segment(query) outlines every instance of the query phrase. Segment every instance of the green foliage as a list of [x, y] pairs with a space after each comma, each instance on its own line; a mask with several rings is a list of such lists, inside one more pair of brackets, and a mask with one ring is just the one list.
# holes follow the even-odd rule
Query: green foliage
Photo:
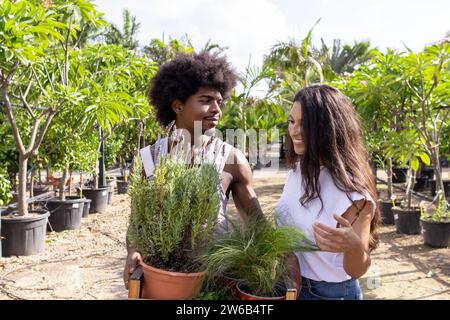
[[341, 39], [334, 39], [331, 49], [328, 47], [322, 39], [322, 47], [317, 52], [319, 62], [322, 64], [324, 76], [329, 81], [333, 80], [345, 73], [350, 73], [354, 71], [356, 67], [370, 60], [372, 56], [372, 52], [370, 48], [370, 42], [355, 42], [351, 45], [347, 44], [341, 44]]
[[425, 208], [422, 202], [420, 206], [421, 214], [421, 218], [424, 220], [438, 222], [442, 222], [446, 223], [450, 222], [450, 205], [446, 198], [443, 196], [443, 192], [439, 190], [437, 198], [437, 207], [433, 210], [428, 209], [430, 208]]
[[242, 279], [254, 294], [261, 295], [269, 295], [273, 294], [276, 283], [286, 276], [286, 268], [283, 262], [286, 254], [294, 252], [303, 252], [320, 250], [298, 229], [291, 226], [284, 226], [276, 227], [273, 222], [256, 217], [250, 217], [245, 225], [232, 223], [233, 228], [227, 233], [216, 239], [205, 258], [211, 278], [223, 275], [238, 279]]
[[299, 42], [294, 39], [292, 39], [287, 42], [282, 42], [278, 43], [272, 47], [270, 52], [264, 59], [264, 66], [273, 69], [273, 76], [270, 77], [269, 90], [281, 95], [284, 99], [291, 99], [296, 92], [303, 87], [311, 83], [320, 82], [324, 80], [322, 67], [319, 61], [316, 59], [314, 49], [312, 45], [312, 32], [314, 28], [320, 20], [320, 18], [309, 32], [306, 37]]
[[385, 143], [382, 145], [385, 152], [385, 156], [394, 160], [399, 164], [410, 165], [413, 170], [418, 172], [420, 165], [420, 159], [425, 165], [430, 165], [430, 158], [422, 144], [418, 132], [412, 129], [406, 129], [399, 132], [391, 131], [387, 133], [387, 137]]
[[9, 181], [7, 172], [4, 168], [0, 167], [0, 206], [2, 206], [9, 203], [9, 202], [12, 198], [10, 181]]
[[84, 109], [86, 126], [90, 127], [97, 123], [106, 131], [110, 132], [113, 126], [129, 118], [137, 118], [144, 117], [150, 110], [145, 94], [145, 88], [149, 81], [156, 71], [156, 64], [149, 62], [146, 58], [137, 57], [135, 53], [119, 46], [113, 45], [97, 44], [83, 49], [81, 60], [82, 64], [87, 66], [87, 72], [89, 80], [86, 80], [85, 88], [89, 93]]
[[50, 45], [53, 40], [65, 41], [62, 32], [68, 28], [64, 23], [58, 21], [61, 16], [53, 10], [46, 11], [44, 7], [39, 2], [35, 1], [18, 0], [13, 3], [9, 0], [1, 0], [0, 5], [0, 70], [5, 74], [12, 72], [17, 64], [27, 65], [43, 55], [43, 50]]
[[154, 177], [150, 180], [142, 176], [142, 163], [139, 158], [135, 158], [135, 165], [130, 187], [131, 205], [132, 211], [128, 233], [130, 244], [142, 254], [146, 262], [156, 267], [179, 272], [193, 272], [205, 269], [198, 257], [202, 255], [207, 245], [211, 240], [213, 231], [219, 208], [219, 196], [218, 192], [219, 176], [214, 166], [209, 164], [204, 164], [197, 166], [186, 165], [181, 157], [176, 157], [161, 157], [154, 171]]
[[104, 35], [105, 41], [108, 44], [122, 45], [126, 49], [134, 50], [138, 48], [139, 44], [136, 36], [140, 27], [140, 23], [136, 22], [136, 17], [131, 15], [131, 13], [127, 8], [123, 12], [123, 26], [121, 31], [119, 27], [112, 23], [108, 24], [106, 31]]
[[175, 39], [170, 39], [166, 44], [164, 41], [157, 38], [151, 40], [149, 45], [144, 47], [144, 53], [150, 60], [155, 62], [159, 65], [161, 65], [173, 58], [178, 54], [183, 53], [193, 53], [194, 49], [190, 41], [183, 41], [183, 39], [179, 40]]

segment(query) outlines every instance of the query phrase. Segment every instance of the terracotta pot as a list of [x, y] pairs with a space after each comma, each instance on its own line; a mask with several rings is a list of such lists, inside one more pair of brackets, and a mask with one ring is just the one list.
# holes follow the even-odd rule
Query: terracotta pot
[[280, 295], [275, 297], [271, 297], [259, 296], [248, 293], [249, 291], [248, 287], [242, 282], [238, 282], [236, 286], [236, 289], [240, 298], [243, 300], [285, 300], [286, 298], [286, 290], [280, 286], [276, 286], [276, 290], [280, 293]]
[[228, 287], [230, 293], [232, 297], [237, 298], [239, 298], [239, 293], [237, 290], [237, 284], [241, 281], [243, 280], [239, 279], [238, 279], [224, 275], [221, 275], [219, 278], [221, 282], [222, 282], [224, 286]]
[[206, 270], [202, 272], [194, 273], [188, 273], [172, 272], [156, 268], [146, 264], [142, 263], [144, 278], [142, 292], [142, 298], [147, 299], [172, 300], [185, 300], [194, 298], [199, 292], [201, 288], [202, 282], [206, 274]]

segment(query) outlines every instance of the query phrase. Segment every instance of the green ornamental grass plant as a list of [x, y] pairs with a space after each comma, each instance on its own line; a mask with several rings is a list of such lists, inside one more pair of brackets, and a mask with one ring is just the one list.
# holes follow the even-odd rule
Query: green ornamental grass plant
[[305, 236], [303, 232], [292, 226], [276, 226], [273, 219], [262, 219], [256, 216], [252, 216], [243, 224], [231, 223], [232, 227], [229, 232], [216, 239], [204, 259], [207, 265], [209, 278], [219, 278], [223, 275], [242, 280], [253, 294], [261, 296], [276, 296], [276, 284], [287, 280], [288, 274], [284, 261], [287, 253], [315, 251], [320, 249]]

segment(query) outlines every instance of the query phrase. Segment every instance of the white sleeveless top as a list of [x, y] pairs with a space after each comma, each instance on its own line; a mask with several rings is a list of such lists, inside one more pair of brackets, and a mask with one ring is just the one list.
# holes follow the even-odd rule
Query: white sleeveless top
[[[315, 242], [313, 233], [312, 224], [317, 221], [332, 228], [336, 228], [337, 222], [333, 217], [333, 213], [340, 215], [344, 214], [352, 204], [345, 192], [338, 189], [334, 183], [330, 174], [327, 168], [322, 167], [319, 177], [320, 190], [320, 194], [323, 201], [323, 209], [319, 198], [314, 199], [303, 207], [299, 200], [304, 192], [300, 169], [298, 165], [296, 170], [290, 170], [287, 175], [287, 181], [280, 199], [276, 205], [275, 210], [277, 223], [280, 225], [289, 225], [294, 226], [302, 230], [309, 239]], [[316, 281], [337, 282], [345, 281], [352, 278], [345, 271], [343, 265], [343, 253], [319, 252], [296, 253], [300, 266], [302, 276]], [[372, 219], [375, 213], [375, 202], [367, 191], [365, 195], [355, 192], [348, 194], [353, 201], [364, 199], [372, 202], [373, 206]]]
[[[203, 162], [213, 164], [220, 175], [221, 175], [229, 155], [233, 148], [231, 145], [215, 137], [213, 140], [205, 149]], [[151, 152], [151, 146], [140, 149], [140, 153], [146, 175], [148, 177], [152, 176], [159, 157], [168, 153], [168, 137], [157, 140], [154, 145], [154, 159]], [[221, 182], [219, 182], [219, 194], [221, 203], [219, 208], [219, 212], [216, 225], [214, 230], [217, 235], [222, 233], [228, 231], [227, 215], [226, 208], [228, 201], [228, 199], [224, 190]]]

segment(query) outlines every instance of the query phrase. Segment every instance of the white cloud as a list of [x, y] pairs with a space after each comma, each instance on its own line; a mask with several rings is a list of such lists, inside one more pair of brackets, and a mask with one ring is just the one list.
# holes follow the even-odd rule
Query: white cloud
[[153, 37], [166, 37], [179, 38], [187, 34], [196, 47], [202, 47], [208, 40], [230, 48], [225, 52], [237, 70], [242, 71], [247, 65], [251, 56], [251, 64], [261, 64], [263, 54], [267, 53], [270, 47], [278, 41], [286, 40], [291, 33], [288, 27], [286, 18], [283, 12], [270, 0], [196, 0], [182, 1], [170, 0], [160, 1], [152, 0], [148, 1], [136, 0], [121, 1], [117, 0], [97, 0], [98, 10], [105, 12], [106, 19], [120, 25], [122, 24], [122, 9], [127, 7], [141, 24], [140, 32], [138, 36], [141, 45], [146, 45]]

